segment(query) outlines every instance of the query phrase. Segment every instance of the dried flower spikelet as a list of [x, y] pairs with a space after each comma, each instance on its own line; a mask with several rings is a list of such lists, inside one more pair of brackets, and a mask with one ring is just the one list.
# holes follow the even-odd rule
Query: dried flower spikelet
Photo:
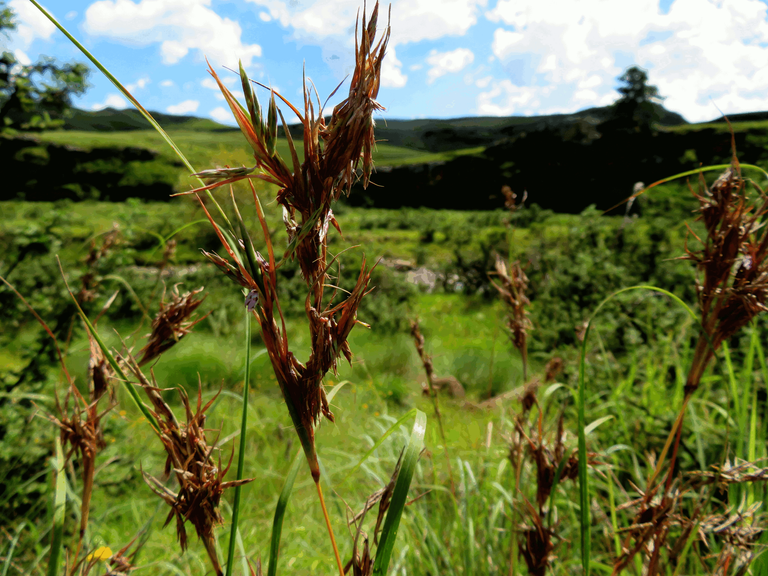
[[[211, 183], [188, 193], [193, 194], [245, 179], [250, 183], [268, 258], [264, 258], [257, 252], [232, 194], [236, 220], [227, 220], [227, 227], [218, 225], [200, 199], [201, 205], [223, 245], [228, 257], [206, 252], [202, 253], [236, 283], [247, 290], [245, 305], [256, 317], [279, 385], [315, 480], [319, 482], [320, 472], [314, 445], [314, 429], [321, 415], [333, 419], [322, 383], [327, 371], [335, 371], [341, 355], [351, 362], [352, 353], [347, 338], [357, 321], [357, 311], [369, 285], [373, 268], [367, 268], [364, 259], [356, 283], [342, 302], [335, 303], [336, 287], [329, 299], [325, 293], [329, 269], [335, 259], [328, 263], [328, 232], [331, 225], [341, 232], [331, 207], [343, 191], [348, 192], [356, 176], [356, 166], [362, 159], [365, 183], [372, 168], [373, 125], [372, 112], [382, 108], [375, 101], [380, 81], [381, 67], [389, 32], [375, 45], [378, 4], [368, 22], [363, 15], [362, 31], [356, 51], [356, 65], [347, 100], [336, 107], [327, 128], [319, 101], [316, 108], [305, 78], [303, 112], [272, 89], [267, 110], [262, 109], [244, 69], [239, 67], [245, 105], [241, 105], [211, 67], [210, 73], [217, 82], [243, 134], [253, 151], [256, 164], [253, 168], [217, 169], [198, 173]], [[278, 294], [276, 270], [288, 260], [296, 260], [307, 286], [305, 308], [310, 330], [311, 353], [306, 363], [301, 363], [290, 350]], [[289, 243], [280, 261], [276, 262], [274, 248], [258, 195], [252, 181], [257, 178], [278, 186], [276, 202], [281, 206]], [[289, 107], [303, 126], [303, 163], [299, 158], [291, 133], [276, 102], [277, 98]], [[277, 153], [278, 119], [282, 123], [290, 155], [288, 162]]]
[[139, 366], [144, 365], [158, 357], [177, 343], [190, 332], [193, 327], [205, 318], [205, 316], [195, 321], [190, 320], [195, 311], [206, 297], [196, 298], [203, 289], [202, 287], [179, 296], [178, 285], [175, 285], [169, 302], [165, 302], [165, 293], [162, 298], [160, 309], [152, 323], [152, 331], [147, 336], [148, 342], [140, 352]]
[[363, 166], [363, 186], [367, 187], [373, 168], [372, 151], [375, 144], [373, 112], [385, 109], [375, 100], [380, 86], [381, 68], [390, 34], [389, 24], [384, 35], [375, 46], [379, 6], [377, 2], [366, 27], [364, 11], [362, 20], [363, 24], [359, 41], [356, 37], [355, 67], [347, 99], [335, 107], [327, 129], [321, 129], [320, 134], [325, 143], [323, 158], [325, 169], [323, 176], [333, 178], [337, 197], [339, 191], [344, 190], [348, 195], [356, 176], [355, 171], [361, 159]]
[[552, 357], [547, 363], [545, 367], [545, 375], [544, 379], [546, 383], [555, 382], [558, 377], [563, 373], [565, 365], [563, 359], [560, 357]]
[[509, 270], [503, 259], [497, 253], [495, 264], [495, 272], [499, 279], [500, 283], [491, 282], [499, 293], [503, 301], [508, 306], [508, 313], [507, 324], [515, 347], [522, 351], [526, 345], [527, 332], [533, 327], [528, 315], [527, 307], [531, 304], [525, 293], [528, 285], [528, 279], [518, 261], [511, 264]]
[[528, 568], [528, 573], [532, 576], [545, 576], [552, 560], [552, 556], [555, 546], [553, 540], [555, 534], [554, 530], [545, 526], [542, 517], [526, 499], [525, 514], [532, 525], [523, 527], [519, 532], [518, 541], [518, 548]]
[[180, 422], [162, 396], [153, 376], [151, 384], [141, 371], [136, 361], [129, 356], [126, 363], [152, 403], [152, 413], [160, 427], [156, 432], [167, 454], [165, 474], [173, 472], [179, 487], [178, 492], [174, 492], [157, 479], [142, 471], [143, 477], [152, 490], [171, 507], [165, 525], [175, 518], [177, 535], [182, 551], [187, 547], [186, 521], [191, 522], [204, 545], [217, 574], [223, 574], [217, 555], [213, 528], [223, 523], [219, 507], [221, 496], [226, 489], [247, 483], [254, 479], [224, 482], [223, 479], [230, 467], [231, 461], [224, 468], [211, 457], [215, 447], [208, 445], [205, 430], [206, 412], [219, 395], [216, 395], [203, 406], [201, 388], [198, 393], [196, 409], [193, 411], [184, 388], [177, 388], [186, 416], [186, 422]]
[[768, 308], [768, 231], [763, 223], [768, 209], [768, 200], [762, 190], [756, 187], [760, 198], [755, 204], [750, 202], [745, 190], [745, 182], [741, 177], [738, 162], [734, 157], [732, 166], [717, 179], [710, 188], [694, 194], [700, 204], [700, 217], [706, 230], [706, 236], [702, 239], [690, 232], [701, 243], [701, 249], [695, 252], [686, 246], [685, 258], [693, 261], [704, 277], [697, 284], [702, 320], [702, 329], [686, 385], [688, 395], [698, 387], [702, 374], [720, 345]]
[[100, 399], [105, 393], [109, 392], [110, 400], [115, 404], [115, 395], [114, 388], [109, 385], [115, 374], [114, 370], [105, 357], [101, 348], [88, 330], [87, 333], [89, 339], [90, 355], [88, 366], [89, 394], [92, 402]]
[[431, 358], [425, 351], [425, 341], [423, 336], [420, 331], [419, 322], [418, 320], [411, 320], [411, 333], [417, 350], [425, 370], [429, 384], [433, 386], [434, 374], [433, 364]]
[[[75, 454], [79, 455], [82, 488], [80, 518], [80, 537], [82, 538], [87, 527], [95, 472], [95, 461], [97, 454], [106, 447], [101, 424], [102, 417], [115, 405], [111, 403], [104, 411], [100, 412], [98, 407], [100, 396], [95, 396], [94, 387], [91, 385], [91, 401], [86, 400], [80, 393], [75, 385], [71, 383], [66, 396], [64, 406], [60, 405], [57, 396], [56, 403], [59, 414], [58, 418], [50, 414], [47, 418], [59, 428], [62, 446], [69, 447], [66, 456], [67, 462]], [[70, 414], [69, 401], [74, 397], [73, 406]]]

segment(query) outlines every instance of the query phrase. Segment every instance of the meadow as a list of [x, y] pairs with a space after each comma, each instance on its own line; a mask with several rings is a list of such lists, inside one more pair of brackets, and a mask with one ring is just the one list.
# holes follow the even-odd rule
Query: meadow
[[[352, 208], [342, 198], [356, 180], [374, 179], [373, 160], [424, 163], [437, 157], [381, 145], [375, 155], [371, 116], [388, 35], [375, 41], [376, 12], [362, 25], [349, 97], [325, 123], [305, 108], [303, 148], [279, 138], [275, 99], [260, 109], [241, 70], [246, 103], [240, 107], [220, 83], [249, 147], [236, 135], [216, 149], [192, 131], [174, 134], [203, 171], [197, 194], [165, 201], [1, 202], [0, 379], [0, 574], [307, 574], [649, 574], [768, 574], [764, 512], [768, 426], [765, 310], [768, 294], [765, 172], [734, 160], [730, 169], [647, 189], [622, 216], [607, 216], [592, 207], [575, 216], [522, 205], [508, 190], [505, 207], [494, 211]], [[116, 143], [120, 135], [69, 132], [41, 137], [90, 147]], [[270, 185], [239, 168], [252, 153]], [[160, 135], [132, 134], [148, 146], [161, 146]]]

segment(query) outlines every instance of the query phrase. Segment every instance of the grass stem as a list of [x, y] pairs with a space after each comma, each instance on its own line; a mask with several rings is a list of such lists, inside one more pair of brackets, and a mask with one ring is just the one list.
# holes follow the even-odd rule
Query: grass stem
[[315, 482], [318, 494], [318, 495], [323, 512], [329, 534], [332, 545], [340, 576], [344, 576], [344, 570], [332, 528], [330, 520], [325, 503], [319, 479]]
[[[245, 368], [242, 399], [242, 415], [240, 431], [240, 438], [236, 481], [243, 479], [246, 442], [247, 413], [248, 409], [248, 392], [250, 371], [251, 329], [251, 313], [246, 307], [245, 330]], [[234, 559], [235, 545], [238, 526], [241, 492], [241, 486], [237, 485], [235, 488], [233, 505], [232, 510], [232, 519], [226, 567], [226, 576], [231, 576]]]

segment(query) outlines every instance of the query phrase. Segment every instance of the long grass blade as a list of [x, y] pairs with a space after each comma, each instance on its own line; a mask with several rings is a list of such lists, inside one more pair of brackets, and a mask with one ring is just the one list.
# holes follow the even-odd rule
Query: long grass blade
[[268, 570], [268, 576], [276, 576], [280, 542], [283, 522], [287, 506], [302, 460], [302, 450], [299, 449], [294, 458], [277, 503], [273, 523]]
[[3, 567], [2, 572], [0, 572], [0, 576], [7, 576], [12, 560], [14, 551], [17, 545], [23, 530], [26, 526], [26, 521], [22, 521], [16, 529], [16, 533], [9, 546], [8, 552], [5, 555], [5, 561]]
[[424, 412], [417, 410], [415, 420], [398, 477], [382, 531], [381, 537], [374, 562], [373, 572], [374, 576], [385, 576], [393, 550], [396, 539], [401, 517], [405, 506], [408, 492], [423, 443], [427, 420]]
[[621, 289], [611, 294], [600, 303], [591, 315], [587, 323], [580, 353], [579, 374], [579, 381], [577, 403], [578, 418], [579, 490], [581, 541], [581, 558], [583, 575], [589, 576], [590, 570], [591, 524], [589, 505], [589, 491], [587, 467], [586, 428], [586, 358], [588, 338], [593, 321], [602, 308], [609, 302], [620, 294], [635, 290], [646, 290], [667, 295], [684, 308], [691, 318], [697, 321], [697, 317], [691, 308], [676, 295], [668, 291], [658, 287], [646, 285], [640, 285]]
[[65, 461], [60, 437], [57, 435], [55, 441], [55, 446], [56, 454], [54, 464], [55, 490], [53, 516], [52, 536], [47, 576], [56, 576], [59, 572], [59, 566], [63, 541], [64, 524], [66, 509], [66, 492]]
[[[300, 448], [294, 458], [279, 497], [273, 520], [268, 571], [268, 576], [276, 576], [277, 564], [283, 522], [288, 502], [300, 467], [302, 451]], [[327, 394], [327, 399], [330, 403], [334, 397], [341, 388], [349, 382], [343, 381], [334, 386]]]
[[[242, 399], [242, 411], [240, 431], [240, 437], [236, 475], [238, 481], [243, 478], [245, 457], [249, 383], [250, 370], [251, 334], [251, 312], [246, 307], [245, 318], [245, 345], [246, 357]], [[226, 567], [226, 576], [232, 576], [232, 568], [234, 564], [234, 557], [241, 499], [241, 485], [236, 485], [232, 510], [232, 519]]]
[[[65, 284], [70, 295], [80, 315], [88, 330], [97, 342], [109, 364], [113, 368], [136, 405], [146, 419], [155, 430], [160, 429], [158, 424], [146, 405], [141, 400], [137, 392], [108, 348], [82, 309], [79, 303], [69, 287], [65, 280]], [[57, 260], [61, 272], [62, 278], [65, 278], [61, 264], [57, 256]]]
[[415, 416], [419, 409], [414, 408], [408, 412], [393, 424], [375, 443], [363, 456], [360, 460], [347, 474], [339, 484], [342, 484], [348, 480], [385, 440], [394, 432], [406, 421]]

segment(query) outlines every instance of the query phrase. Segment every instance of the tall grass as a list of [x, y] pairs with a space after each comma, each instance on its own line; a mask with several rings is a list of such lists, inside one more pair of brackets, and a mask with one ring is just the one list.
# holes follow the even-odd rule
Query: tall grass
[[[426, 416], [417, 408], [398, 416], [365, 413], [370, 407], [356, 398], [363, 384], [340, 383], [326, 392], [325, 386], [342, 355], [352, 362], [351, 334], [371, 277], [364, 261], [347, 297], [334, 304], [339, 289], [329, 277], [339, 255], [328, 257], [329, 226], [339, 227], [331, 206], [361, 172], [365, 183], [371, 175], [373, 138], [371, 118], [389, 31], [376, 44], [378, 5], [368, 20], [363, 13], [351, 92], [327, 122], [305, 87], [303, 112], [272, 91], [264, 111], [244, 70], [240, 69], [245, 105], [218, 83], [257, 161], [253, 168], [217, 168], [198, 173], [200, 188], [217, 211], [196, 197], [226, 253], [203, 252], [237, 287], [233, 295], [246, 309], [242, 393], [198, 391], [196, 403], [181, 386], [174, 404], [160, 387], [161, 370], [146, 374], [142, 365], [178, 345], [194, 326], [195, 292], [161, 303], [140, 360], [129, 346], [111, 349], [83, 307], [90, 288], [69, 292], [90, 338], [89, 395], [81, 394], [66, 368], [67, 349], [59, 350], [68, 398], [54, 422], [61, 430], [52, 467], [52, 518], [38, 556], [47, 558], [47, 574], [88, 574], [106, 560], [110, 573], [126, 573], [136, 567], [138, 550], [148, 546], [143, 527], [118, 553], [107, 553], [88, 520], [105, 500], [99, 495], [90, 511], [95, 463], [105, 449], [104, 409], [123, 407], [140, 443], [159, 439], [166, 454], [165, 474], [174, 476], [173, 490], [162, 479], [142, 475], [169, 509], [182, 550], [188, 545], [185, 525], [191, 522], [203, 546], [191, 546], [180, 569], [169, 547], [153, 550], [150, 570], [176, 574], [237, 572], [261, 574], [260, 554], [269, 550], [267, 574], [298, 568], [305, 550], [313, 554], [312, 572], [334, 565], [340, 574], [509, 574], [632, 573], [640, 575], [697, 573], [737, 574], [766, 569], [765, 557], [755, 558], [766, 538], [758, 508], [764, 499], [768, 473], [758, 460], [766, 455], [764, 331], [758, 320], [768, 297], [768, 236], [762, 227], [768, 203], [760, 190], [750, 199], [736, 159], [721, 178], [697, 192], [703, 223], [701, 251], [685, 251], [701, 272], [697, 311], [670, 292], [646, 285], [620, 289], [594, 310], [585, 310], [576, 378], [553, 383], [528, 364], [525, 272], [496, 263], [500, 294], [511, 309], [508, 325], [522, 357], [522, 386], [507, 396], [479, 404], [446, 401], [438, 413], [437, 395], [431, 394], [440, 422], [440, 435], [426, 428]], [[693, 333], [659, 338], [628, 359], [623, 371], [613, 365], [600, 337], [600, 321], [609, 304], [639, 290], [660, 293], [685, 308]], [[250, 321], [258, 322], [263, 345], [299, 444], [248, 394], [252, 363]], [[306, 287], [305, 308], [309, 339], [291, 338], [277, 287], [277, 269], [292, 258], [298, 261]], [[278, 255], [254, 179], [278, 185], [289, 249]], [[250, 232], [230, 188], [231, 207], [226, 211], [210, 191], [248, 179], [259, 232]], [[294, 145], [286, 128], [287, 160], [276, 149], [281, 99], [305, 124], [303, 147]], [[228, 420], [232, 434], [216, 440], [206, 420], [220, 408], [239, 414]], [[227, 545], [221, 546], [215, 529], [223, 519], [222, 495], [234, 488]], [[269, 509], [267, 527], [240, 522], [253, 505]], [[343, 385], [354, 389], [354, 413], [331, 403]], [[286, 520], [294, 507], [308, 511], [315, 497], [323, 516], [307, 514], [300, 527]], [[361, 511], [334, 495], [343, 488], [365, 496]], [[23, 523], [6, 547], [2, 574], [9, 572]], [[235, 480], [225, 479], [233, 461], [221, 447], [238, 438]], [[263, 486], [274, 488], [266, 498], [246, 486], [248, 472]], [[433, 371], [420, 334], [413, 330], [429, 380]], [[341, 545], [335, 537], [343, 512], [351, 541]], [[448, 459], [444, 468], [421, 446], [439, 446]], [[112, 506], [140, 516], [139, 497]], [[339, 449], [325, 443], [333, 433], [356, 446]], [[79, 514], [79, 530], [67, 529], [67, 508]], [[327, 531], [330, 546], [300, 535]], [[305, 363], [293, 353], [299, 341], [311, 350]], [[751, 326], [744, 349], [732, 346], [746, 326]], [[279, 467], [263, 468], [255, 444]], [[386, 439], [401, 434], [406, 447], [398, 452]], [[368, 513], [376, 517], [370, 537], [362, 528]], [[83, 50], [148, 117], [117, 80]], [[367, 478], [354, 490], [347, 481], [361, 474]], [[354, 419], [372, 421], [379, 437]], [[158, 247], [167, 248], [170, 237], [158, 234]], [[322, 419], [335, 420], [336, 428], [319, 428]], [[387, 362], [400, 361], [398, 351], [388, 350]], [[302, 453], [310, 475], [300, 475]], [[67, 495], [81, 506], [66, 508]], [[41, 559], [28, 571], [41, 573]], [[387, 469], [401, 454], [393, 474]], [[108, 390], [120, 380], [121, 392]], [[379, 397], [377, 407], [391, 408]]]

